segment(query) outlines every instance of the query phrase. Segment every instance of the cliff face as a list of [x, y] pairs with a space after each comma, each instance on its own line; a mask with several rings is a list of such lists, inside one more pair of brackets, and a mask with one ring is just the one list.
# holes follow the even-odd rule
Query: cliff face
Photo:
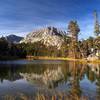
[[21, 42], [21, 43], [25, 42], [23, 43], [30, 43], [39, 42], [39, 41], [45, 45], [48, 46], [56, 46], [59, 50], [61, 46], [64, 42], [63, 35], [66, 33], [61, 31], [60, 30], [59, 32], [57, 28], [51, 27], [46, 27], [48, 28], [44, 28], [36, 31], [28, 34]]

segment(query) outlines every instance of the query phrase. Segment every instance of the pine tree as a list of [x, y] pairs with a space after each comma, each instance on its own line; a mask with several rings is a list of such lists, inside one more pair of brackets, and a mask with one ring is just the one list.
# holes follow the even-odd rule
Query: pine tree
[[94, 11], [95, 24], [94, 28], [94, 32], [97, 37], [100, 33], [100, 27], [98, 19], [98, 16], [96, 11]]
[[78, 39], [78, 35], [80, 31], [80, 29], [77, 23], [77, 21], [70, 21], [68, 27], [68, 31], [69, 33], [72, 37], [69, 50], [70, 53], [69, 56], [74, 58], [78, 58], [78, 53], [77, 55], [78, 51], [78, 43], [77, 45]]

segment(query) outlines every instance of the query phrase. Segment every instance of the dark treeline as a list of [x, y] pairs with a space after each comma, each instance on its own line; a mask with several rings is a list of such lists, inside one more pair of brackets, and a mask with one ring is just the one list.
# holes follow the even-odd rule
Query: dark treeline
[[[70, 55], [71, 50], [72, 46], [70, 43], [71, 43], [70, 40], [71, 42], [71, 38], [67, 39], [60, 49], [57, 49], [57, 47], [50, 46], [48, 47], [41, 43], [42, 42], [37, 42], [32, 44], [28, 43], [30, 44], [20, 43], [22, 44], [16, 44], [10, 43], [4, 38], [0, 38], [0, 59], [4, 59], [17, 58], [24, 58], [28, 55], [35, 56], [41, 56], [56, 57], [69, 57]], [[77, 51], [80, 55], [81, 58], [86, 57], [90, 54], [91, 54], [91, 48], [94, 48], [100, 50], [100, 37], [95, 38], [91, 37], [90, 37], [86, 40], [82, 40], [77, 42], [76, 47], [78, 48]]]
[[28, 55], [33, 56], [46, 56], [59, 57], [63, 56], [63, 57], [67, 56], [67, 52], [68, 52], [66, 48], [67, 48], [67, 45], [65, 44], [62, 45], [61, 49], [58, 50], [57, 47], [53, 47], [49, 46], [49, 47], [46, 46], [40, 42], [25, 44], [26, 43], [16, 44], [10, 43], [4, 38], [0, 38], [0, 59], [11, 58], [24, 58]]
[[2, 37], [1, 39], [0, 37], [0, 59], [9, 59], [22, 58], [26, 56], [26, 51], [24, 50], [23, 45], [19, 44], [9, 43], [6, 39]]

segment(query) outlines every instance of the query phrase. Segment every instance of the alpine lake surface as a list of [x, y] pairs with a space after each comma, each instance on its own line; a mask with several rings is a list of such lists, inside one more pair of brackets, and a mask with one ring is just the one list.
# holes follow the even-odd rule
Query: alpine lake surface
[[[75, 96], [79, 98], [84, 97], [88, 98], [90, 100], [100, 100], [100, 64], [96, 63], [84, 63], [71, 61], [53, 60], [15, 60], [11, 61], [0, 61], [0, 100], [4, 100], [7, 98], [11, 98], [11, 96], [17, 98], [17, 99], [20, 97], [26, 97], [33, 98], [29, 100], [40, 100], [35, 98], [37, 98], [42, 97], [40, 98], [44, 97], [49, 98], [46, 100], [48, 100], [54, 96], [58, 98], [62, 97], [64, 99], [63, 97], [67, 98], [68, 95], [68, 97], [72, 96], [74, 98]], [[58, 99], [53, 99], [56, 100], [60, 100]], [[47, 99], [42, 99], [45, 100]]]

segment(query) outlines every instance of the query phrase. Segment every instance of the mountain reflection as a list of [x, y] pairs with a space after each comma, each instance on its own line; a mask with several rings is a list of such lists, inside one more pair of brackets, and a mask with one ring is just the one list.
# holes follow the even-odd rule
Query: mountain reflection
[[64, 79], [64, 76], [62, 72], [61, 67], [57, 67], [56, 69], [46, 69], [42, 74], [38, 74], [32, 73], [31, 74], [27, 73], [20, 73], [21, 77], [22, 75], [24, 79], [31, 82], [33, 79], [33, 82], [36, 81], [40, 84], [42, 84], [42, 83], [49, 87], [54, 87], [56, 83], [57, 84], [59, 82]]
[[3, 80], [14, 81], [21, 79], [23, 79], [27, 81], [29, 83], [39, 85], [42, 87], [42, 86], [46, 86], [44, 87], [50, 89], [54, 89], [62, 85], [66, 84], [66, 87], [70, 87], [69, 92], [70, 93], [74, 95], [81, 96], [83, 91], [81, 85], [80, 85], [83, 79], [84, 81], [86, 77], [91, 84], [94, 83], [95, 83], [97, 89], [96, 89], [98, 96], [99, 99], [100, 95], [99, 97], [100, 93], [100, 64], [93, 64], [87, 63], [85, 64], [77, 62], [63, 62], [60, 64], [34, 64], [16, 65], [17, 64], [9, 65], [0, 65], [4, 67], [0, 67], [0, 79], [2, 84], [3, 84]]

